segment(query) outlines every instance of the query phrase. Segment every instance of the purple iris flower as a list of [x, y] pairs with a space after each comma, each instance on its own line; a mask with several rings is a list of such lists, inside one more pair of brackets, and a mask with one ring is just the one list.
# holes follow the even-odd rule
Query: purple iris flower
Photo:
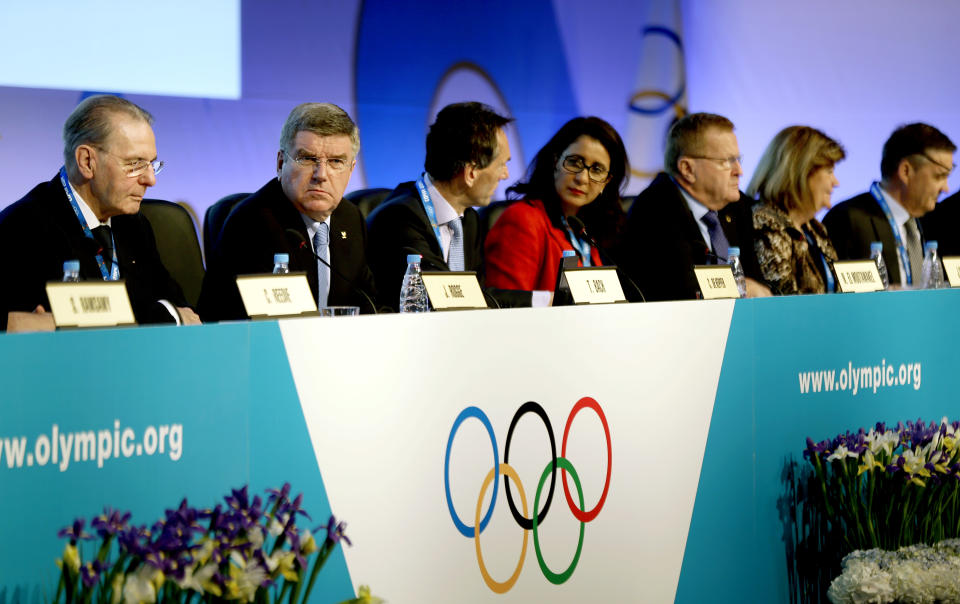
[[119, 545], [127, 552], [133, 556], [141, 558], [151, 551], [149, 546], [150, 538], [150, 531], [143, 525], [139, 527], [132, 526], [120, 531], [117, 536]]
[[337, 523], [335, 516], [331, 514], [327, 525], [318, 528], [327, 530], [327, 539], [334, 543], [337, 543], [342, 540], [352, 547], [352, 542], [345, 534], [346, 522], [344, 521]]
[[104, 568], [104, 565], [98, 560], [94, 560], [93, 563], [88, 563], [81, 566], [80, 574], [83, 585], [88, 589], [92, 588], [97, 583]]
[[131, 516], [130, 512], [122, 513], [120, 511], [107, 507], [102, 514], [94, 518], [91, 523], [91, 527], [96, 529], [97, 533], [101, 538], [105, 538], [109, 535], [114, 535], [127, 527], [129, 520]]
[[89, 540], [94, 538], [83, 530], [86, 521], [82, 518], [77, 518], [70, 527], [62, 528], [57, 534], [59, 538], [69, 537], [71, 544], [75, 545], [78, 540]]

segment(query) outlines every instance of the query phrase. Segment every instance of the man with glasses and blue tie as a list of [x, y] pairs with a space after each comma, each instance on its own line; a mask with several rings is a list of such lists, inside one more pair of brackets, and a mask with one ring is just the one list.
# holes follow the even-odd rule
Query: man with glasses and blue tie
[[[368, 218], [370, 237], [370, 261], [381, 295], [380, 304], [397, 309], [407, 254], [420, 253], [422, 269], [432, 271], [475, 271], [482, 287], [484, 278], [483, 243], [485, 228], [475, 207], [484, 207], [489, 204], [498, 184], [509, 176], [510, 147], [503, 127], [513, 120], [497, 114], [492, 108], [477, 102], [449, 104], [439, 112], [427, 135], [426, 144], [425, 170], [417, 180], [400, 184]], [[491, 289], [485, 291], [495, 306], [531, 306], [531, 292]], [[543, 306], [549, 302], [549, 296], [545, 296]]]
[[196, 314], [187, 306], [180, 287], [169, 275], [159, 258], [151, 225], [138, 211], [147, 189], [155, 184], [164, 162], [158, 161], [151, 114], [127, 100], [112, 95], [96, 95], [83, 100], [68, 117], [63, 129], [64, 165], [52, 180], [41, 184], [0, 213], [0, 251], [7, 260], [0, 296], [0, 323], [11, 330], [53, 329], [44, 283], [62, 280], [64, 260], [79, 260], [81, 280], [124, 280], [137, 323], [200, 323]]
[[742, 201], [738, 183], [742, 172], [740, 152], [733, 125], [726, 117], [707, 113], [694, 113], [679, 119], [669, 130], [665, 152], [665, 173], [660, 173], [648, 187], [638, 195], [629, 212], [618, 258], [621, 267], [639, 287], [648, 301], [694, 299], [700, 291], [693, 269], [695, 265], [726, 263], [730, 247], [738, 246], [747, 280], [747, 296], [771, 295], [769, 289], [757, 280], [760, 273], [755, 254], [748, 198]]
[[901, 127], [892, 133], [884, 145], [881, 160], [881, 181], [872, 183], [869, 191], [838, 204], [828, 212], [823, 221], [840, 259], [866, 259], [870, 257], [870, 242], [879, 241], [883, 244], [883, 256], [893, 288], [918, 287], [923, 259], [923, 246], [926, 240], [918, 219], [935, 209], [939, 195], [948, 192], [948, 178], [954, 168], [954, 153], [957, 147], [947, 136], [933, 126], [921, 123], [913, 123]]
[[357, 306], [364, 312], [373, 312], [370, 301], [375, 294], [373, 276], [366, 262], [366, 226], [359, 209], [342, 197], [354, 169], [359, 145], [359, 131], [344, 109], [329, 103], [303, 103], [292, 110], [283, 127], [276, 162], [277, 176], [234, 208], [224, 225], [208, 266], [199, 304], [200, 315], [206, 320], [243, 319], [246, 315], [235, 281], [237, 275], [272, 272], [275, 253], [288, 253], [290, 271], [304, 271], [319, 307], [340, 305]]

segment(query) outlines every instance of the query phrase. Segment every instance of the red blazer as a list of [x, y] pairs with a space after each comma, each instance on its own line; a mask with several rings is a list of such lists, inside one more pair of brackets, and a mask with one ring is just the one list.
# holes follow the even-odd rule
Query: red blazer
[[[488, 286], [505, 289], [553, 291], [563, 251], [574, 250], [565, 230], [552, 225], [540, 200], [523, 200], [510, 205], [497, 220], [485, 239], [486, 282]], [[591, 261], [594, 267], [602, 265], [598, 249], [591, 247]]]

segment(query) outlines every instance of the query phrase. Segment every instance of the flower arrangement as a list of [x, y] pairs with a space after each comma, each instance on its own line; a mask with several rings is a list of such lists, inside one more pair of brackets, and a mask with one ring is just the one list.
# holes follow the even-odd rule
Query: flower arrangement
[[[796, 575], [794, 586], [801, 601], [820, 601], [830, 583], [840, 572], [843, 554], [859, 550], [894, 550], [908, 546], [934, 543], [960, 536], [960, 422], [951, 423], [945, 418], [939, 422], [907, 421], [891, 429], [879, 422], [871, 429], [841, 434], [832, 439], [815, 442], [809, 438], [803, 456], [810, 464], [794, 479], [793, 508], [795, 567], [788, 569]], [[791, 553], [788, 538], [788, 565]]]
[[[60, 576], [54, 601], [91, 603], [190, 602], [196, 598], [203, 602], [286, 602], [296, 604], [308, 601], [319, 572], [338, 544], [351, 542], [344, 532], [347, 524], [331, 516], [327, 523], [313, 530], [300, 529], [296, 523], [298, 517], [310, 518], [301, 506], [302, 494], [291, 499], [289, 483], [279, 489], [267, 489], [266, 510], [260, 496], [249, 497], [246, 487], [234, 490], [212, 509], [194, 509], [184, 499], [176, 510], [165, 510], [165, 517], [151, 527], [131, 525], [130, 514], [108, 509], [91, 520], [91, 527], [97, 537], [85, 531], [82, 517], [57, 534], [69, 540], [59, 560]], [[86, 559], [82, 554], [81, 542], [97, 539], [96, 555]], [[356, 602], [379, 602], [364, 585]], [[319, 545], [314, 534], [325, 530], [325, 537]]]
[[932, 546], [917, 545], [904, 547], [894, 552], [877, 549], [854, 551], [843, 559], [843, 573], [832, 582], [827, 595], [834, 604], [884, 603], [895, 602], [927, 602], [960, 603], [960, 539], [943, 540]]

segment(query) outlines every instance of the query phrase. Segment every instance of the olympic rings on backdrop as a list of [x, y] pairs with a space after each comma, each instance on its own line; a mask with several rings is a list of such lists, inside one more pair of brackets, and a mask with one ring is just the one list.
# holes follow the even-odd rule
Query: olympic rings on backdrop
[[[605, 503], [611, 481], [612, 459], [612, 445], [608, 423], [600, 405], [592, 397], [583, 397], [573, 407], [566, 421], [561, 448], [561, 456], [557, 457], [555, 438], [550, 420], [541, 405], [532, 401], [523, 404], [513, 416], [506, 439], [503, 464], [499, 461], [497, 444], [491, 423], [484, 412], [474, 406], [464, 408], [454, 422], [447, 442], [444, 470], [444, 481], [448, 510], [458, 531], [466, 537], [474, 539], [480, 572], [488, 587], [496, 593], [504, 593], [513, 587], [522, 570], [526, 554], [528, 539], [527, 531], [533, 531], [535, 549], [539, 565], [544, 575], [551, 583], [560, 584], [568, 580], [576, 568], [582, 549], [586, 523], [596, 518]], [[494, 463], [481, 485], [473, 527], [468, 527], [458, 516], [452, 502], [449, 484], [449, 464], [453, 440], [461, 424], [470, 417], [478, 419], [485, 427], [490, 438], [494, 454]], [[605, 433], [607, 448], [607, 470], [602, 495], [592, 510], [586, 511], [581, 483], [572, 463], [565, 457], [570, 428], [577, 413], [586, 407], [594, 410], [600, 418]], [[489, 575], [482, 557], [480, 537], [491, 517], [495, 506], [500, 474], [503, 474], [507, 499], [514, 520], [523, 531], [523, 543], [519, 562], [513, 574], [505, 582], [498, 582]], [[513, 433], [520, 418], [527, 413], [535, 413], [543, 421], [550, 443], [551, 453], [537, 486], [532, 513], [529, 519], [526, 495], [518, 474], [508, 463]], [[543, 559], [538, 532], [547, 516], [553, 497], [558, 466], [562, 472], [565, 497], [569, 508], [581, 524], [577, 550], [568, 568], [558, 574], [550, 570]], [[492, 481], [494, 485], [489, 508], [482, 520], [480, 516], [486, 492]], [[567, 484], [567, 474], [572, 475], [579, 499], [579, 507], [573, 500]], [[510, 480], [514, 482], [520, 495], [522, 511], [517, 510], [509, 484]], [[548, 475], [551, 483], [543, 507], [539, 513], [541, 495]]]

